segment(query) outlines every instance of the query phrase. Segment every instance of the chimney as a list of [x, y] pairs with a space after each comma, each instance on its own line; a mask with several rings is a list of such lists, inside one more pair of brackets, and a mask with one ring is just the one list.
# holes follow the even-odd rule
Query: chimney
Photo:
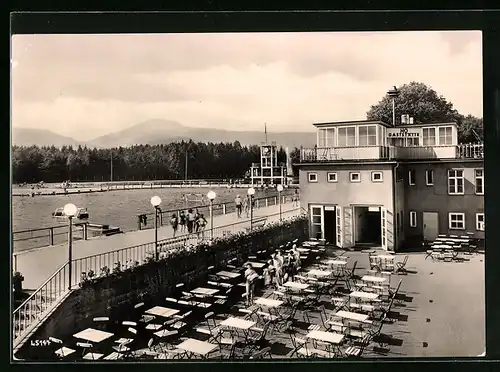
[[414, 119], [415, 118], [411, 117], [409, 119], [409, 124], [414, 124]]

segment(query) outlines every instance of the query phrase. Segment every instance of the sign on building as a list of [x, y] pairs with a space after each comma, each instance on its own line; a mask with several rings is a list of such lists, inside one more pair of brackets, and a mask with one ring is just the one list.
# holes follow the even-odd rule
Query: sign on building
[[403, 138], [420, 137], [420, 132], [421, 134], [420, 128], [409, 128], [404, 127], [400, 128], [387, 128], [387, 137], [390, 138]]

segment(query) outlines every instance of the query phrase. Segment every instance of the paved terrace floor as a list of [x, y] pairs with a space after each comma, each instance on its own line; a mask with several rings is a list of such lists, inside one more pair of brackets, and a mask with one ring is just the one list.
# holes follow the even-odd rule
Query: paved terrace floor
[[[58, 245], [43, 247], [17, 253], [16, 263], [17, 271], [21, 272], [24, 276], [23, 288], [27, 290], [36, 289], [63, 265], [68, 261], [68, 244], [64, 243]], [[154, 242], [154, 229], [146, 229], [106, 237], [102, 236], [85, 240], [73, 241], [73, 259], [81, 258], [113, 251], [132, 246]], [[232, 233], [246, 230], [250, 225], [250, 219], [245, 217], [237, 219], [236, 212], [214, 216], [214, 232], [218, 227], [238, 223], [234, 228], [229, 229]], [[261, 220], [267, 215], [266, 223], [279, 221], [279, 205], [258, 208], [254, 210], [254, 220]], [[301, 212], [297, 207], [293, 207], [292, 203], [282, 204], [282, 217], [287, 218], [297, 215]], [[158, 240], [172, 238], [172, 229], [169, 225], [158, 228]], [[206, 238], [210, 233], [210, 220], [205, 232]], [[196, 238], [192, 238], [192, 243], [196, 242]]]
[[[362, 357], [474, 357], [484, 352], [485, 345], [485, 324], [484, 267], [482, 255], [471, 255], [462, 263], [425, 260], [425, 254], [411, 253], [407, 264], [408, 274], [393, 274], [390, 286], [394, 288], [401, 279], [402, 285], [395, 302], [381, 331], [381, 336], [370, 343], [363, 352]], [[270, 353], [265, 358], [279, 359], [297, 357], [292, 351], [293, 349], [289, 331], [276, 329], [267, 334], [261, 348], [270, 347]], [[365, 274], [369, 266], [368, 252], [355, 252], [333, 251], [327, 253], [340, 255], [342, 259], [346, 259], [349, 269], [357, 261], [355, 274], [359, 277]], [[195, 330], [199, 327], [206, 327], [202, 313], [180, 336], [168, 342], [172, 350], [186, 338], [205, 340], [209, 337]], [[317, 325], [324, 331], [317, 309], [311, 309], [308, 313], [310, 323], [306, 323], [302, 315], [297, 313], [294, 331], [298, 337], [305, 338], [310, 324]], [[240, 296], [243, 290], [240, 286], [237, 299], [227, 311], [216, 311], [216, 323], [219, 324], [229, 316], [240, 317], [244, 316], [237, 308], [246, 307]], [[53, 352], [61, 345], [54, 345], [53, 350], [46, 349], [44, 355], [40, 354], [41, 349], [33, 350], [33, 354], [19, 357], [31, 359], [55, 358]], [[76, 340], [64, 340], [64, 345], [78, 351], [64, 360], [81, 360], [81, 350], [74, 346]], [[125, 327], [107, 330], [115, 334], [110, 340], [111, 345], [120, 337], [131, 337]], [[153, 332], [144, 329], [143, 324], [136, 337], [142, 337], [143, 350], [148, 351], [146, 345]], [[328, 315], [332, 315], [334, 311], [329, 296], [322, 296], [320, 302], [324, 304]], [[273, 288], [268, 288], [257, 292], [256, 296], [273, 298]], [[209, 359], [227, 358], [229, 354], [227, 350], [220, 352], [216, 349]], [[130, 312], [123, 314], [123, 319], [113, 319], [116, 325], [123, 320], [137, 321]], [[153, 304], [147, 304], [144, 310], [156, 305], [176, 308], [174, 304], [164, 302]], [[99, 350], [93, 350], [107, 355], [114, 350], [101, 345]], [[402, 262], [405, 254], [397, 254], [395, 262]], [[349, 344], [343, 344], [341, 349], [346, 350]], [[304, 267], [304, 273], [312, 266]], [[242, 354], [233, 356], [242, 359]], [[214, 311], [214, 307], [204, 312]], [[160, 344], [160, 353], [164, 346]], [[75, 328], [74, 333], [81, 331]]]

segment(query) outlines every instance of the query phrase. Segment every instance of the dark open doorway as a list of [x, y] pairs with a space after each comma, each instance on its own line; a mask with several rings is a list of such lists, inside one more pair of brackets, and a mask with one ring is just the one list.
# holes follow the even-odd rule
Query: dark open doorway
[[356, 207], [355, 210], [356, 221], [355, 224], [356, 232], [355, 237], [356, 239], [355, 244], [367, 244], [381, 246], [381, 214], [380, 210], [375, 210], [375, 208], [363, 207]]
[[334, 244], [335, 244], [336, 238], [336, 212], [333, 206], [331, 211], [330, 209], [329, 211], [330, 207], [326, 207], [324, 213], [324, 228], [323, 226], [324, 233], [324, 237], [327, 243]]

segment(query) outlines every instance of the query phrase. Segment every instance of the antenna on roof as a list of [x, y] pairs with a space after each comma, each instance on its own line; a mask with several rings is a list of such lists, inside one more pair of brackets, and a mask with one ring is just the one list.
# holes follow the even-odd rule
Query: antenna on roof
[[265, 123], [265, 142], [267, 145], [268, 140], [267, 142], [267, 123]]

